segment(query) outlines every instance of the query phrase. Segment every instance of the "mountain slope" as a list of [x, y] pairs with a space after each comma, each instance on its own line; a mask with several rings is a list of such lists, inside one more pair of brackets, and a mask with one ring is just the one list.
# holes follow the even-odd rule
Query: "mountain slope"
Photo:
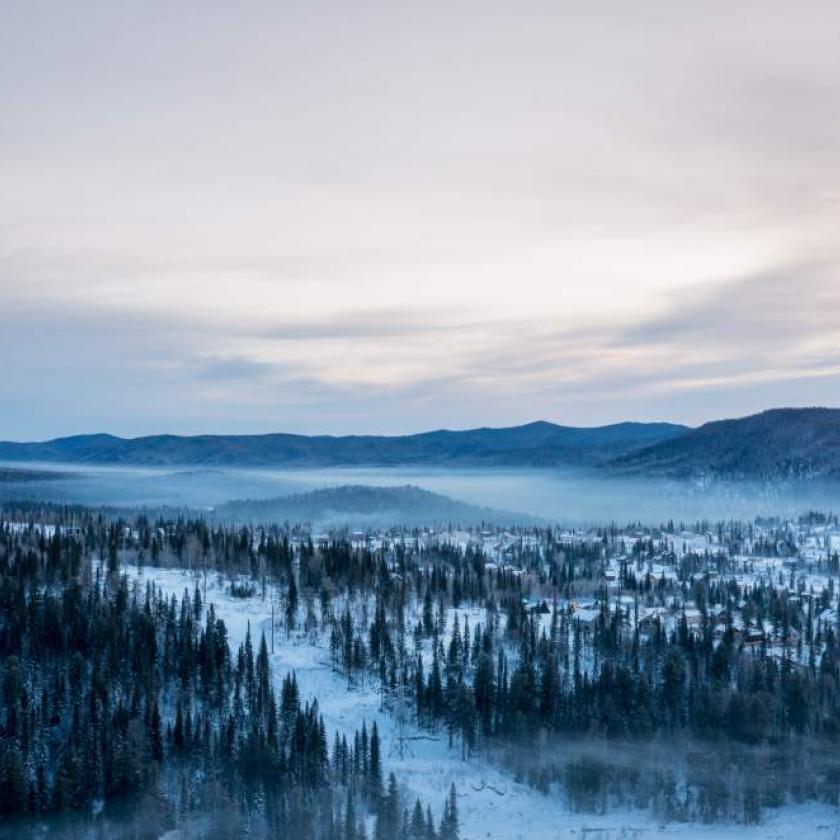
[[804, 409], [774, 409], [749, 417], [711, 422], [680, 436], [613, 459], [605, 466], [613, 472], [674, 477], [696, 477], [769, 480], [790, 479], [840, 478], [840, 409], [808, 408]]
[[483, 428], [464, 431], [442, 430], [406, 436], [309, 436], [288, 434], [175, 436], [161, 435], [127, 439], [106, 435], [81, 435], [38, 443], [0, 442], [0, 461], [32, 461], [159, 466], [186, 465], [270, 467], [289, 466], [390, 466], [420, 464], [447, 466], [544, 466], [598, 463], [686, 432], [686, 427], [663, 423], [623, 423], [593, 428], [573, 428], [541, 421], [521, 426], [499, 429]]

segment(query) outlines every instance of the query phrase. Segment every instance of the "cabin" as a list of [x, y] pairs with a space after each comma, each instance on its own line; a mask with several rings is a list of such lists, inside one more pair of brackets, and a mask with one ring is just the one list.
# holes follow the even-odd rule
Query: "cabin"
[[640, 632], [649, 635], [656, 631], [656, 629], [665, 627], [668, 611], [663, 608], [648, 608], [640, 612], [638, 625]]
[[763, 630], [760, 628], [755, 626], [751, 626], [746, 628], [743, 635], [744, 644], [752, 646], [762, 644], [765, 640], [765, 636]]
[[703, 614], [699, 609], [693, 608], [685, 608], [683, 614], [687, 627], [691, 630], [698, 630], [702, 627], [703, 621]]
[[533, 600], [523, 599], [523, 603], [526, 609], [530, 614], [541, 615], [546, 615], [550, 613], [550, 607], [545, 599], [537, 600]]
[[574, 612], [573, 617], [573, 621], [580, 625], [584, 629], [593, 629], [601, 612], [596, 609], [579, 609]]

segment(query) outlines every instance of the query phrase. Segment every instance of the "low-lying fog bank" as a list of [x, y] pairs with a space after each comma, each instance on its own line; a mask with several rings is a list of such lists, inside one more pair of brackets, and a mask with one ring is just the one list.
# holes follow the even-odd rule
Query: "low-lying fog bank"
[[365, 485], [369, 487], [400, 487], [411, 485], [447, 496], [454, 501], [570, 524], [587, 525], [611, 520], [647, 522], [713, 520], [733, 518], [752, 519], [758, 516], [794, 516], [809, 509], [840, 510], [840, 483], [818, 482], [753, 483], [749, 482], [705, 484], [669, 480], [602, 478], [586, 472], [533, 469], [412, 469], [394, 468], [283, 470], [207, 469], [163, 470], [69, 466], [63, 470], [55, 465], [15, 464], [14, 468], [0, 473], [0, 501], [35, 500], [112, 506], [186, 506], [206, 509], [239, 500], [265, 500], [347, 485]]

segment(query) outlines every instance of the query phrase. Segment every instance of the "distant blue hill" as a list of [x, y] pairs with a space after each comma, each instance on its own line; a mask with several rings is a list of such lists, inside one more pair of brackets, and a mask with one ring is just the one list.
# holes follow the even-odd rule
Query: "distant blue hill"
[[214, 517], [223, 520], [274, 523], [288, 521], [354, 526], [433, 525], [439, 523], [456, 523], [460, 525], [478, 525], [485, 523], [528, 525], [538, 524], [541, 520], [525, 514], [502, 511], [470, 504], [411, 485], [396, 487], [376, 487], [360, 485], [344, 485], [336, 487], [320, 489], [306, 493], [260, 500], [238, 500], [225, 503], [214, 508]]
[[461, 431], [441, 430], [405, 436], [308, 436], [291, 434], [178, 436], [158, 435], [127, 439], [105, 434], [81, 435], [31, 443], [0, 442], [0, 461], [35, 461], [59, 463], [148, 466], [192, 465], [197, 466], [296, 467], [352, 466], [399, 466], [420, 465], [472, 467], [490, 466], [531, 467], [596, 465], [685, 434], [687, 427], [666, 423], [623, 423], [591, 428], [576, 428], [541, 421], [508, 428], [483, 428]]

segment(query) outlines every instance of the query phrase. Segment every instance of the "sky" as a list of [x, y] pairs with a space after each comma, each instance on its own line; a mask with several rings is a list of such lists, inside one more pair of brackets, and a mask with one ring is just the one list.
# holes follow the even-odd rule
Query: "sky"
[[612, 2], [279, 2], [203, 3], [6, 0], [0, 6], [0, 360], [4, 390], [0, 438], [28, 440], [99, 430], [125, 435], [210, 432], [399, 433], [443, 427], [500, 426], [540, 419], [594, 426], [624, 419], [698, 423], [781, 405], [840, 405], [840, 5], [834, 2]]

